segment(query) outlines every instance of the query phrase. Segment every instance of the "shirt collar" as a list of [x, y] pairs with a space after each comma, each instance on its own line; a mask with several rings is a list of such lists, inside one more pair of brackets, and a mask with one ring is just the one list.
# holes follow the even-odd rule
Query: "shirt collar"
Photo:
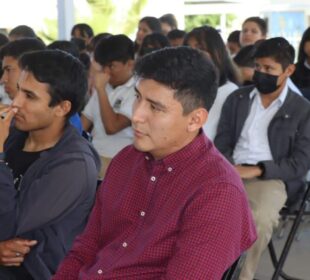
[[[286, 80], [285, 85], [283, 89], [278, 97], [272, 102], [277, 102], [280, 104], [278, 105], [283, 105], [284, 102], [287, 96], [288, 92], [288, 87], [287, 82]], [[259, 96], [259, 93], [257, 89], [255, 87], [250, 93], [250, 99], [251, 99], [255, 96]]]

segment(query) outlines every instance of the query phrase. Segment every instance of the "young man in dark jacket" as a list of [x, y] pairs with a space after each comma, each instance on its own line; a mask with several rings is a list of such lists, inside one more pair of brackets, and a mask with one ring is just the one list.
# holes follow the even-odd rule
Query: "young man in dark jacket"
[[22, 70], [18, 83], [18, 90], [11, 106], [1, 111], [0, 130], [0, 279], [49, 279], [70, 247], [76, 235], [82, 231], [86, 223], [88, 215], [92, 207], [96, 189], [96, 178], [99, 168], [99, 157], [92, 147], [68, 122], [69, 117], [78, 111], [82, 104], [87, 88], [87, 79], [82, 64], [70, 55], [60, 51], [44, 50], [25, 54], [19, 59], [19, 66]]
[[278, 223], [279, 212], [286, 202], [290, 203], [296, 199], [303, 186], [303, 178], [310, 167], [310, 105], [308, 101], [291, 90], [287, 84], [287, 80], [294, 70], [294, 48], [283, 38], [279, 37], [267, 40], [261, 43], [254, 54], [255, 62], [255, 71], [253, 79], [255, 85], [238, 89], [228, 97], [223, 107], [215, 141], [217, 147], [234, 166], [243, 180], [254, 216], [258, 234], [258, 239], [247, 253], [245, 264], [240, 279], [245, 280], [253, 279], [260, 257], [267, 245], [272, 235], [273, 229]]

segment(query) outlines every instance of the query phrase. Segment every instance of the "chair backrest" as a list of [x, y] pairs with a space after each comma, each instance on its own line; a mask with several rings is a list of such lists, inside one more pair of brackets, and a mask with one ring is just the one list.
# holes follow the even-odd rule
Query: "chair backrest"
[[241, 272], [242, 267], [245, 260], [245, 253], [243, 253], [233, 264], [224, 274], [222, 278], [222, 280], [238, 280], [239, 276]]

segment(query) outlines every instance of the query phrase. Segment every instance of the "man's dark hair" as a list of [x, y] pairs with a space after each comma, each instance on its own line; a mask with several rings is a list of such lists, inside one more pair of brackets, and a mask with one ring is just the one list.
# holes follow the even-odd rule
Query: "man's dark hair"
[[33, 29], [30, 27], [26, 25], [19, 25], [12, 29], [9, 33], [9, 37], [13, 36], [19, 38], [36, 38], [36, 35]]
[[0, 53], [0, 61], [1, 59], [2, 61], [5, 56], [10, 56], [16, 59], [18, 59], [23, 53], [31, 51], [43, 50], [45, 49], [45, 45], [40, 40], [33, 38], [24, 38], [18, 40], [9, 42], [1, 48]]
[[87, 90], [87, 76], [83, 65], [78, 59], [63, 51], [57, 50], [41, 50], [43, 51], [28, 52], [21, 56], [19, 62], [20, 68], [25, 71], [32, 73], [37, 81], [48, 84], [49, 89], [48, 91], [51, 97], [51, 100], [49, 106], [51, 107], [55, 106], [61, 102], [66, 100], [71, 102], [71, 109], [67, 117], [68, 118], [82, 108]]
[[254, 59], [267, 57], [272, 58], [278, 63], [281, 64], [283, 70], [285, 70], [289, 65], [294, 63], [295, 52], [293, 47], [287, 40], [282, 37], [276, 37], [262, 41], [258, 46], [254, 54]]
[[166, 14], [165, 14], [159, 18], [159, 20], [160, 22], [168, 24], [172, 29], [176, 29], [178, 27], [177, 22], [177, 21], [174, 15], [170, 13]]
[[103, 39], [99, 41], [95, 49], [94, 54], [95, 61], [102, 65], [102, 66], [112, 62], [113, 61], [119, 61], [124, 63], [130, 60], [134, 60], [134, 45], [132, 41], [125, 35], [112, 35]]
[[183, 39], [186, 35], [186, 32], [182, 30], [177, 29], [173, 29], [175, 30], [170, 30], [172, 31], [168, 32], [167, 37], [169, 40], [181, 39], [179, 38]]
[[0, 34], [0, 47], [1, 47], [7, 43], [9, 42], [9, 40], [7, 36], [1, 33]]
[[176, 91], [174, 97], [182, 104], [183, 110], [183, 114], [187, 115], [195, 109], [201, 107], [205, 108], [209, 110], [213, 103], [217, 93], [218, 84], [217, 81], [217, 72], [215, 67], [206, 54], [199, 50], [184, 46], [174, 48], [170, 47], [159, 50], [146, 55], [139, 60], [138, 61], [135, 67], [135, 72], [138, 78], [147, 79], [151, 79], [168, 87]]
[[79, 50], [78, 48], [73, 42], [64, 40], [56, 40], [47, 46], [47, 49], [58, 49], [69, 53], [75, 57], [79, 58]]
[[254, 55], [254, 54], [256, 50], [256, 46], [254, 45], [249, 45], [242, 47], [240, 50], [233, 59], [236, 64], [240, 67], [244, 67], [255, 68]]
[[250, 17], [246, 19], [245, 20], [242, 25], [246, 23], [247, 22], [253, 22], [257, 24], [261, 32], [265, 37], [266, 35], [268, 30], [267, 27], [267, 22], [263, 19], [259, 17]]
[[75, 30], [79, 30], [80, 34], [85, 38], [90, 38], [94, 36], [94, 34], [93, 30], [88, 24], [84, 23], [79, 23], [74, 25], [71, 30], [71, 36], [74, 36]]

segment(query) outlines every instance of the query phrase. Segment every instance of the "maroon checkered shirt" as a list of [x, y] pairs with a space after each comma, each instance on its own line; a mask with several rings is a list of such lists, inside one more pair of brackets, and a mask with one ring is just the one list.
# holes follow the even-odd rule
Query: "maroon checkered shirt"
[[98, 192], [96, 202], [85, 231], [75, 241], [72, 249], [60, 267], [53, 280], [100, 279], [159, 279], [214, 280], [221, 279], [223, 274], [236, 258], [252, 244], [256, 237], [255, 229], [244, 189], [240, 179], [232, 167], [219, 153], [208, 139], [201, 133], [194, 141], [179, 151], [159, 161], [153, 160], [150, 155], [137, 151], [131, 145], [118, 154], [111, 164], [105, 179]]

